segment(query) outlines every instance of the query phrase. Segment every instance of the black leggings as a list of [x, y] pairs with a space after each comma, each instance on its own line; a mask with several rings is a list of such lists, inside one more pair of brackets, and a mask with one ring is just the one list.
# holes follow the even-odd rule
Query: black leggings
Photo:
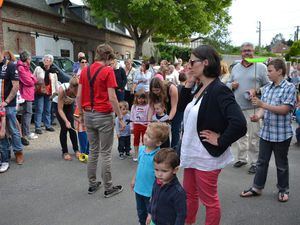
[[74, 111], [74, 105], [72, 104], [70, 105], [65, 105], [63, 106], [63, 110], [66, 116], [66, 117], [71, 124], [71, 125], [73, 129], [69, 129], [66, 128], [65, 122], [61, 117], [58, 112], [57, 106], [56, 109], [56, 116], [58, 121], [59, 121], [61, 129], [60, 132], [60, 142], [62, 149], [62, 153], [68, 153], [67, 140], [67, 132], [71, 133], [70, 134], [70, 138], [73, 146], [74, 153], [75, 152], [79, 150], [78, 146], [77, 135], [75, 131], [73, 130], [74, 129], [74, 119], [73, 115]]

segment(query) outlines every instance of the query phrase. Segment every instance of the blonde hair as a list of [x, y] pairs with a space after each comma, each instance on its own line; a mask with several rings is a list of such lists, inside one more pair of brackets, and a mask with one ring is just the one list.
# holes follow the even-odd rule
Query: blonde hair
[[222, 61], [221, 62], [221, 75], [228, 74], [229, 74], [229, 68], [226, 62]]
[[150, 129], [154, 132], [152, 133], [156, 136], [154, 138], [158, 141], [163, 143], [168, 139], [169, 135], [169, 125], [167, 123], [159, 122], [148, 123], [147, 129]]
[[129, 108], [129, 106], [128, 102], [124, 101], [120, 101], [119, 104], [120, 109], [121, 107], [125, 107], [128, 111]]
[[69, 83], [70, 87], [76, 88], [77, 86], [78, 88], [79, 80], [79, 76], [78, 75], [74, 75], [70, 80]]

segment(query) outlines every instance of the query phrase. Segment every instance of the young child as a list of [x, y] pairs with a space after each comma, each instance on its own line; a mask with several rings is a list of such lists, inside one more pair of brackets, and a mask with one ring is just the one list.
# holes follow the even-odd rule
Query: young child
[[131, 112], [130, 120], [132, 121], [131, 126], [131, 130], [133, 130], [134, 138], [134, 148], [135, 154], [133, 158], [134, 161], [137, 161], [138, 157], [138, 149], [140, 142], [141, 138], [143, 143], [143, 137], [147, 128], [147, 122], [149, 106], [147, 103], [146, 93], [142, 92], [143, 91], [135, 93], [135, 96]]
[[5, 108], [2, 108], [0, 111], [0, 151], [1, 155], [0, 168], [0, 173], [2, 173], [6, 172], [9, 168], [9, 163], [10, 153], [9, 142], [7, 138], [6, 137], [6, 115]]
[[[157, 122], [167, 122], [169, 121], [169, 117], [166, 113], [166, 109], [163, 103], [161, 102], [157, 102], [153, 104], [155, 114], [152, 117], [152, 121]], [[169, 136], [166, 141], [159, 147], [164, 148], [170, 147], [170, 141]]]
[[148, 213], [147, 209], [149, 205], [149, 202], [152, 191], [153, 184], [155, 179], [153, 158], [156, 153], [159, 149], [159, 147], [167, 138], [169, 134], [169, 126], [165, 123], [154, 122], [149, 124], [145, 133], [144, 138], [144, 145], [139, 148], [138, 164], [135, 175], [132, 179], [131, 186], [135, 193], [136, 197], [137, 211], [140, 225], [145, 225]]
[[74, 116], [74, 122], [78, 137], [80, 149], [81, 155], [79, 158], [80, 160], [81, 158], [83, 162], [87, 162], [87, 156], [89, 153], [89, 142], [87, 136], [86, 127], [80, 121], [80, 116], [78, 107], [76, 106], [73, 116]]
[[171, 148], [162, 148], [155, 154], [154, 159], [154, 164], [156, 180], [153, 185], [153, 189], [149, 207], [148, 208], [148, 215], [146, 224], [149, 225], [152, 220], [152, 224], [165, 224], [180, 225], [184, 225], [185, 221], [187, 208], [186, 203], [186, 196], [185, 192], [178, 179], [176, 175], [179, 169], [179, 158], [176, 152]]
[[128, 113], [129, 105], [126, 101], [120, 101], [119, 104], [120, 110], [123, 117], [123, 120], [126, 125], [125, 129], [121, 131], [120, 128], [120, 124], [119, 119], [120, 118], [116, 117], [115, 122], [115, 126], [116, 132], [118, 139], [118, 144], [119, 158], [122, 160], [126, 158], [127, 156], [129, 157], [131, 156], [130, 152], [131, 148], [131, 135], [130, 126], [129, 122], [127, 125], [127, 121], [131, 120], [130, 119], [130, 114]]
[[256, 122], [263, 118], [264, 123], [259, 135], [260, 136], [259, 153], [257, 164], [257, 169], [252, 187], [249, 189], [244, 191], [239, 195], [242, 197], [249, 197], [261, 195], [262, 191], [264, 188], [267, 177], [269, 162], [273, 151], [274, 153], [277, 170], [277, 175], [278, 201], [285, 202], [289, 200], [289, 175], [288, 152], [293, 133], [292, 127], [291, 112], [296, 102], [296, 93], [295, 86], [284, 79], [286, 72], [286, 66], [284, 61], [280, 59], [275, 59], [268, 64], [268, 74], [269, 78], [272, 83], [266, 85], [263, 91], [261, 101], [256, 97], [252, 97], [252, 104], [261, 108], [251, 117], [251, 121]]

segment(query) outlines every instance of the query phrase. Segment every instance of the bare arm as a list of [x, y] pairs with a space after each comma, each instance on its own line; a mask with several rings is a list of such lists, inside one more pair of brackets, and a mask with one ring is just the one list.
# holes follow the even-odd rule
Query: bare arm
[[83, 114], [81, 102], [82, 92], [82, 85], [80, 84], [79, 83], [78, 88], [76, 100], [77, 105], [79, 114], [79, 121], [82, 122], [83, 122]]
[[12, 86], [13, 86], [11, 90], [9, 95], [8, 96], [5, 100], [7, 103], [11, 102], [15, 97], [19, 89], [19, 81], [17, 80], [12, 80]]
[[119, 105], [118, 102], [116, 95], [115, 90], [114, 88], [108, 88], [108, 92], [109, 100], [111, 103], [114, 111], [119, 119], [120, 126], [120, 130], [124, 130], [125, 126], [125, 123], [123, 121], [123, 117], [120, 111]]
[[62, 88], [60, 86], [58, 93], [58, 102], [57, 104], [58, 112], [60, 116], [63, 120], [65, 123], [67, 128], [70, 129], [71, 127], [71, 125], [66, 116], [63, 110], [64, 102], [63, 103], [64, 92]]
[[6, 118], [7, 117], [3, 116], [1, 118], [1, 124], [0, 137], [1, 139], [5, 137], [6, 127]]
[[173, 119], [175, 115], [177, 110], [178, 98], [178, 91], [175, 85], [171, 85], [170, 88], [169, 92], [171, 100], [171, 108], [169, 116], [169, 120], [172, 120]]

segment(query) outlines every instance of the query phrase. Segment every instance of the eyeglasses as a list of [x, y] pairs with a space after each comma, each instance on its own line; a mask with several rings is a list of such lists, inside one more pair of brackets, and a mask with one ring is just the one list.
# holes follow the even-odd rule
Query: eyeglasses
[[86, 65], [87, 61], [82, 61], [79, 63], [85, 63]]
[[189, 63], [191, 66], [192, 68], [194, 64], [194, 63], [198, 62], [202, 62], [203, 60], [198, 59], [192, 60], [190, 58]]

